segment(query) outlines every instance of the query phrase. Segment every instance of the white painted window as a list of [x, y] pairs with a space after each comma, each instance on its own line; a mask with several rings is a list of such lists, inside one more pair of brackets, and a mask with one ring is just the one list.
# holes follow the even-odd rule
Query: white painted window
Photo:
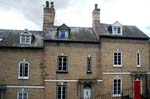
[[137, 67], [141, 67], [141, 61], [140, 52], [139, 49], [136, 53], [136, 63]]
[[65, 85], [57, 85], [57, 99], [67, 99], [67, 86]]
[[18, 78], [19, 79], [29, 79], [29, 64], [24, 58], [19, 64]]
[[121, 27], [117, 26], [114, 26], [113, 29], [114, 34], [121, 34]]
[[87, 73], [91, 73], [92, 71], [92, 58], [90, 54], [89, 54], [87, 58]]
[[26, 29], [25, 28], [24, 33], [23, 31], [20, 35], [20, 44], [31, 44], [31, 42], [32, 34]]
[[28, 99], [28, 92], [21, 91], [23, 92], [18, 92], [17, 95], [17, 99]]
[[57, 72], [68, 72], [68, 57], [66, 56], [58, 56], [58, 65]]
[[118, 48], [113, 54], [113, 67], [122, 67], [122, 53]]
[[115, 35], [122, 35], [122, 25], [117, 21], [113, 24], [112, 25], [112, 33]]
[[119, 78], [115, 78], [113, 81], [113, 95], [114, 97], [121, 96], [122, 88], [122, 80]]

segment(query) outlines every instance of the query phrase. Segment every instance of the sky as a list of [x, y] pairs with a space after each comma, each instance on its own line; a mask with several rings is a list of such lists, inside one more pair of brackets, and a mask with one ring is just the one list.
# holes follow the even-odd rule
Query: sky
[[45, 2], [48, 1], [53, 1], [54, 3], [55, 8], [56, 12], [55, 19], [55, 25], [59, 26], [60, 25], [64, 23], [68, 26], [87, 27], [91, 27], [92, 25], [92, 12], [94, 9], [94, 5], [98, 3], [98, 7], [101, 9], [100, 16], [100, 22], [103, 23], [113, 24], [114, 22], [118, 21], [123, 25], [134, 25], [136, 26], [145, 33], [149, 35], [150, 33], [150, 20], [149, 22], [150, 16], [149, 12], [150, 6], [150, 0], [0, 0], [0, 29], [16, 29], [21, 30], [25, 29], [32, 30], [42, 30], [43, 24], [43, 9], [45, 6]]

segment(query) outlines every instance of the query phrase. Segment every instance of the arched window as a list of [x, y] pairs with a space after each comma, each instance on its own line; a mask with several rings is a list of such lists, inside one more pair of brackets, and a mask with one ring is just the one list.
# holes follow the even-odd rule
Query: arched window
[[92, 58], [90, 53], [87, 58], [87, 73], [92, 73]]
[[29, 79], [29, 64], [24, 58], [19, 64], [19, 70], [18, 75], [18, 79]]
[[140, 52], [139, 49], [136, 53], [136, 63], [137, 67], [141, 67], [141, 60], [140, 56]]

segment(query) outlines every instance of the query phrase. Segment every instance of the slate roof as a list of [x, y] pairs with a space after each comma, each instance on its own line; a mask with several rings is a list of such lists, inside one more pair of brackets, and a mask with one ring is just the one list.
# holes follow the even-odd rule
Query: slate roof
[[0, 47], [14, 47], [29, 48], [43, 48], [43, 38], [42, 36], [43, 32], [39, 31], [30, 31], [30, 32], [34, 38], [34, 40], [32, 40], [31, 44], [20, 44], [20, 33], [21, 33], [25, 30], [8, 30], [0, 29]]
[[71, 42], [69, 41], [74, 42], [93, 42], [98, 43], [98, 40], [95, 34], [96, 33], [94, 33], [92, 28], [84, 27], [69, 27], [70, 29], [70, 38], [68, 39], [62, 39], [62, 40], [57, 37], [57, 28], [59, 27], [56, 26], [54, 27], [49, 29], [48, 31], [49, 32], [44, 34], [46, 34], [44, 38], [46, 39], [44, 40], [49, 40], [53, 41], [51, 40], [58, 41], [64, 41], [68, 42], [66, 41]]
[[135, 26], [123, 25], [122, 26], [122, 35], [116, 35], [112, 34], [111, 24], [107, 24], [101, 23], [98, 28], [99, 28], [99, 32], [100, 30], [99, 35], [103, 36], [107, 37], [105, 36], [109, 37], [113, 37], [128, 38], [134, 38], [137, 39], [135, 38], [140, 39], [149, 39], [149, 37], [139, 29]]
[[[25, 30], [10, 30], [0, 29], [0, 47], [12, 47], [29, 48], [43, 48], [44, 46], [44, 40], [48, 41], [52, 41], [57, 42], [57, 41], [62, 42], [75, 42], [92, 43], [99, 43], [99, 39], [98, 38], [94, 32], [92, 28], [84, 27], [67, 27], [66, 25], [62, 25], [62, 27], [58, 26], [54, 26], [54, 27], [48, 29], [48, 33], [44, 33], [43, 31], [29, 31], [34, 37], [34, 39], [31, 44], [20, 44], [20, 33], [21, 33]], [[104, 37], [115, 38], [117, 37], [127, 39], [125, 38], [136, 39], [142, 39], [147, 40], [150, 38], [135, 26], [122, 25], [123, 31], [122, 30], [122, 35], [116, 35], [112, 34], [112, 31], [111, 24], [107, 24], [101, 23], [98, 27], [100, 37]], [[70, 33], [70, 38], [68, 39], [60, 39], [57, 37], [58, 29], [64, 29], [62, 28], [69, 29]]]

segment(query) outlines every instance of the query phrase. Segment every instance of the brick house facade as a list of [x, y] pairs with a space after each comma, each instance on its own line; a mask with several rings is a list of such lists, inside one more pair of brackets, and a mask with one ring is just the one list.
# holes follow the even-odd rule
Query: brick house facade
[[[54, 26], [55, 8], [53, 3], [46, 2], [46, 6], [44, 9], [44, 14], [43, 31], [30, 31], [26, 29], [24, 30], [0, 30], [0, 56], [1, 54], [0, 63], [0, 99], [67, 99], [93, 99], [95, 96], [109, 92], [113, 92], [112, 97], [120, 97], [123, 89], [129, 88], [134, 86], [135, 81], [140, 81], [140, 85], [144, 86], [146, 78], [145, 77], [146, 74], [150, 74], [150, 65], [149, 67], [150, 60], [149, 41], [149, 37], [140, 30], [135, 26], [123, 25], [117, 21], [112, 24], [106, 24], [100, 22], [100, 10], [96, 4], [92, 14], [92, 27], [68, 27], [65, 23], [60, 26]], [[140, 91], [142, 92], [142, 87], [141, 87]]]

